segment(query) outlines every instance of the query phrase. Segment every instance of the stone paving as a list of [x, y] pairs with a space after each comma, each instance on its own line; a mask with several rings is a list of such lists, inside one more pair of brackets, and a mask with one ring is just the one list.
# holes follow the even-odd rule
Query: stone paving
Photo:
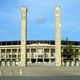
[[62, 67], [48, 66], [29, 66], [25, 67], [0, 67], [0, 76], [75, 76], [73, 75], [77, 76], [80, 76], [80, 67]]

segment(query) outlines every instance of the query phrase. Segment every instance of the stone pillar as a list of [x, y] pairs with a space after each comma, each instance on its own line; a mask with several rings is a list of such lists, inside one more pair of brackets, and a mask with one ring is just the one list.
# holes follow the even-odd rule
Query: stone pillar
[[38, 48], [36, 48], [36, 52], [37, 54], [36, 59], [36, 63], [38, 63]]
[[0, 67], [1, 65], [1, 48], [0, 50]]
[[44, 62], [44, 47], [43, 49], [43, 64]]
[[65, 65], [63, 60], [62, 62], [62, 66], [64, 66]]
[[61, 25], [60, 20], [60, 14], [61, 12], [60, 7], [57, 6], [55, 9], [55, 56], [56, 66], [61, 66], [61, 33], [60, 29]]
[[12, 63], [13, 68], [14, 67], [16, 66], [16, 62], [14, 60]]
[[1, 60], [1, 48], [0, 50], [0, 62]]
[[69, 61], [67, 61], [66, 66], [69, 66], [70, 62], [69, 64]]
[[[80, 54], [78, 56], [79, 62], [80, 60]], [[80, 52], [80, 48], [79, 51]]]
[[18, 53], [19, 55], [18, 50], [17, 48], [17, 55], [16, 53], [17, 58], [17, 62], [19, 60], [18, 57]]
[[20, 69], [20, 76], [22, 76], [22, 69]]
[[30, 49], [30, 64], [31, 62], [32, 55], [31, 52], [31, 47]]
[[7, 61], [7, 49], [5, 49], [5, 66], [7, 66], [6, 63], [7, 65], [6, 59]]
[[71, 61], [71, 66], [74, 66], [74, 60]]
[[26, 32], [27, 26], [26, 28], [27, 24], [27, 9], [24, 5], [21, 9], [21, 15], [22, 13], [21, 18], [21, 59], [20, 66], [26, 66]]
[[19, 62], [17, 61], [19, 61], [18, 56], [18, 47], [17, 50], [15, 54], [16, 55], [16, 59], [15, 63], [16, 61], [16, 65], [17, 67]]
[[49, 48], [49, 63], [51, 63], [51, 48]]
[[79, 66], [79, 62], [77, 60], [76, 62], [76, 66]]
[[11, 62], [12, 60], [12, 48], [11, 50]]
[[11, 50], [11, 62], [10, 63], [12, 67], [12, 48]]
[[3, 67], [5, 66], [5, 61], [3, 61], [1, 62]]
[[11, 67], [10, 66], [10, 61], [7, 61], [7, 66]]
[[3, 72], [4, 71], [0, 70], [0, 76], [3, 76]]
[[79, 67], [80, 65], [80, 60], [79, 62]]

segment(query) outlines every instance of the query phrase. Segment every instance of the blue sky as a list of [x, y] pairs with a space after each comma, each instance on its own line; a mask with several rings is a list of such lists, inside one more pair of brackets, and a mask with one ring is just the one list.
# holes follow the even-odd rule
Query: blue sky
[[[55, 35], [54, 28], [55, 28], [54, 23], [54, 9], [56, 5], [62, 6], [61, 7], [61, 32], [62, 40], [66, 40], [64, 39], [69, 38], [69, 40], [78, 40], [79, 42], [80, 38], [80, 35], [79, 37], [80, 31], [80, 0], [73, 0], [75, 1], [71, 0], [0, 0], [0, 41], [5, 40], [3, 41], [8, 40], [20, 40], [20, 36], [21, 22], [20, 23], [21, 15], [21, 6], [26, 5], [28, 10], [28, 19], [27, 21], [28, 25], [27, 23], [28, 28], [27, 33], [27, 39], [30, 40], [53, 40], [55, 39]], [[46, 19], [46, 21], [44, 24], [40, 23], [38, 24], [34, 21], [38, 19]]]

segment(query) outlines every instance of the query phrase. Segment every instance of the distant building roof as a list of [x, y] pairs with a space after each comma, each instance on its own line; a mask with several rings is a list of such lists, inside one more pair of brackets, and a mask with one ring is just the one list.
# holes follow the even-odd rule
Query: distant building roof
[[[37, 43], [46, 44], [54, 45], [55, 43], [55, 41], [53, 40], [29, 40], [25, 43], [27, 43], [27, 45], [34, 44], [39, 44]], [[0, 45], [20, 45], [22, 43], [19, 41], [0, 41]], [[80, 41], [68, 41], [70, 45], [71, 44], [76, 45], [80, 45]], [[64, 40], [62, 40], [61, 43], [62, 45], [66, 45], [66, 41]]]

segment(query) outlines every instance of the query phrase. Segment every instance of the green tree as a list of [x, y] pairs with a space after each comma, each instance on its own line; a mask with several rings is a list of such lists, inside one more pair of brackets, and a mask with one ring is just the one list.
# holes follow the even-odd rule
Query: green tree
[[68, 37], [65, 42], [66, 44], [64, 48], [63, 47], [62, 57], [65, 59], [70, 61], [75, 60], [75, 63], [77, 59], [78, 61], [78, 55], [80, 55], [79, 49], [77, 49], [75, 45], [74, 46], [74, 42], [73, 44], [68, 41]]
[[63, 51], [62, 56], [67, 59], [71, 59], [71, 58], [73, 54], [73, 48], [71, 43], [69, 43], [68, 38], [67, 38], [65, 42], [66, 44], [64, 48], [63, 47]]

